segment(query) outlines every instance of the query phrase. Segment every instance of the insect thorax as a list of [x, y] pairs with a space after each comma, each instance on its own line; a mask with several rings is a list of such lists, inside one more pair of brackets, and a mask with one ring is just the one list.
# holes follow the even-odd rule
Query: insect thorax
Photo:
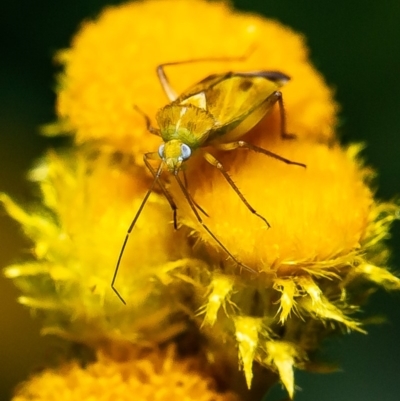
[[214, 119], [208, 111], [190, 104], [184, 105], [171, 103], [159, 110], [156, 117], [160, 130], [161, 136], [165, 143], [166, 143], [172, 140], [179, 140], [192, 148], [193, 150], [201, 146], [207, 139], [209, 133], [215, 125]]

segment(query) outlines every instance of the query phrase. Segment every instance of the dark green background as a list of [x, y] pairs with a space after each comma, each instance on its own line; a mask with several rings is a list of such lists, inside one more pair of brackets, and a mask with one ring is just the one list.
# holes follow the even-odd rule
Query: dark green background
[[[234, 3], [239, 9], [256, 11], [279, 20], [302, 32], [307, 36], [314, 63], [325, 75], [329, 84], [337, 88], [337, 98], [342, 106], [340, 133], [345, 143], [352, 141], [366, 141], [368, 146], [364, 153], [369, 163], [376, 167], [380, 173], [378, 196], [388, 198], [400, 193], [400, 164], [398, 155], [400, 148], [400, 3], [396, 0], [370, 2], [358, 0], [314, 1], [289, 0], [249, 1], [239, 0]], [[69, 41], [82, 19], [93, 16], [106, 4], [117, 3], [98, 0], [39, 0], [0, 0], [0, 127], [1, 137], [0, 160], [0, 191], [7, 191], [22, 201], [32, 200], [32, 191], [24, 177], [25, 173], [39, 155], [49, 146], [57, 146], [56, 142], [39, 136], [37, 127], [54, 119], [54, 96], [53, 88], [55, 68], [50, 60], [57, 49], [68, 46]], [[382, 291], [373, 297], [373, 302], [369, 307], [370, 312], [385, 313], [391, 323], [370, 328], [367, 336], [354, 334], [337, 339], [329, 344], [330, 358], [341, 361], [344, 372], [328, 375], [297, 374], [297, 383], [303, 390], [297, 392], [297, 401], [351, 401], [396, 401], [400, 400], [400, 294], [387, 294]], [[0, 320], [0, 400], [7, 400], [12, 387], [34, 367], [40, 366], [46, 358], [49, 340], [38, 335], [40, 325], [29, 317], [28, 311], [14, 303], [18, 293], [11, 283], [0, 278]], [[26, 245], [16, 225], [1, 213], [0, 238], [0, 263], [4, 266], [24, 256], [22, 250]], [[396, 224], [392, 245], [396, 250], [391, 265], [400, 269], [400, 224]]]

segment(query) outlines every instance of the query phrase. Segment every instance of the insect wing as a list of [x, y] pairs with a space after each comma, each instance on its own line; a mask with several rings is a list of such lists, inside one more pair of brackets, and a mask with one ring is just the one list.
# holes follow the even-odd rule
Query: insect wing
[[275, 93], [282, 85], [288, 81], [290, 77], [278, 72], [261, 71], [257, 72], [237, 73], [231, 72], [211, 75], [193, 86], [183, 93], [175, 102], [181, 104], [190, 104], [207, 110], [215, 119], [215, 125], [213, 130], [207, 138], [207, 143], [220, 143], [232, 141], [242, 136], [259, 122], [271, 109], [277, 99]]
[[227, 72], [229, 73], [217, 74], [213, 74], [205, 78], [199, 82], [193, 85], [185, 91], [177, 98], [175, 102], [180, 104], [188, 102], [191, 102], [190, 98], [194, 98], [201, 93], [205, 94], [209, 90], [217, 85], [223, 81], [231, 77], [235, 73]]
[[274, 81], [266, 77], [261, 73], [237, 73], [225, 79], [208, 89], [206, 93], [207, 105], [207, 109], [214, 117], [219, 127], [210, 134], [209, 138], [209, 142], [223, 143], [235, 140], [243, 135], [256, 125], [272, 108], [277, 99], [276, 92], [283, 83], [280, 81]]

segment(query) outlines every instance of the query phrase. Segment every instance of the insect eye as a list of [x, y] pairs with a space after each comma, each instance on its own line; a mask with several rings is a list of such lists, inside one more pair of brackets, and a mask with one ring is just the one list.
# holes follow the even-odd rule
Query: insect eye
[[164, 159], [164, 151], [165, 145], [163, 144], [161, 144], [158, 150], [159, 157], [162, 159]]
[[181, 154], [182, 160], [187, 160], [191, 155], [191, 149], [188, 145], [184, 144], [182, 144], [181, 147]]

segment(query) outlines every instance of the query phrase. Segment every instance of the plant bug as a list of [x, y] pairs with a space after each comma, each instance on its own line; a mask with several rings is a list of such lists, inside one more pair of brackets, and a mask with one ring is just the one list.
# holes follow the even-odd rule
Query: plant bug
[[[148, 132], [160, 137], [163, 142], [157, 151], [144, 154], [144, 163], [152, 174], [154, 179], [126, 233], [111, 283], [112, 289], [124, 304], [126, 303], [116, 288], [115, 284], [121, 260], [129, 237], [146, 203], [157, 183], [166, 197], [173, 211], [175, 228], [177, 228], [176, 216], [177, 208], [173, 199], [160, 179], [162, 171], [166, 167], [176, 180], [197, 220], [229, 257], [239, 266], [255, 273], [255, 270], [241, 263], [224, 245], [205, 224], [198, 211], [208, 215], [192, 198], [187, 188], [186, 182], [182, 182], [179, 173], [184, 165], [194, 152], [201, 150], [205, 160], [220, 171], [228, 183], [237, 194], [246, 207], [269, 227], [268, 221], [253, 208], [230, 177], [221, 163], [209, 152], [202, 148], [209, 147], [226, 151], [243, 148], [267, 155], [285, 163], [305, 167], [303, 163], [294, 162], [267, 150], [239, 139], [258, 123], [272, 108], [277, 102], [280, 113], [280, 129], [282, 140], [294, 137], [286, 132], [286, 117], [280, 88], [290, 80], [289, 76], [277, 71], [228, 72], [210, 75], [179, 95], [174, 91], [169, 82], [164, 69], [168, 66], [204, 61], [219, 61], [240, 60], [244, 57], [233, 58], [202, 59], [165, 63], [157, 66], [157, 74], [162, 87], [170, 102], [158, 111], [156, 117], [158, 128], [152, 126], [150, 118], [135, 106], [137, 111], [144, 116]], [[149, 161], [155, 159], [162, 160], [156, 170]]]

